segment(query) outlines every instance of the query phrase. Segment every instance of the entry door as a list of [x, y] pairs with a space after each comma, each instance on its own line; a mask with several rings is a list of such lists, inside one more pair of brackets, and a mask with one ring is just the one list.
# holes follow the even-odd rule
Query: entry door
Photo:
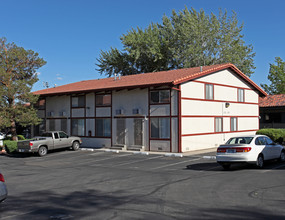
[[122, 118], [118, 118], [120, 119], [117, 119], [117, 127], [116, 131], [117, 129], [116, 136], [116, 143], [119, 144], [125, 145], [126, 135], [126, 119]]
[[143, 121], [144, 120], [140, 119], [135, 118], [134, 121], [134, 144], [137, 145], [142, 146], [143, 144]]

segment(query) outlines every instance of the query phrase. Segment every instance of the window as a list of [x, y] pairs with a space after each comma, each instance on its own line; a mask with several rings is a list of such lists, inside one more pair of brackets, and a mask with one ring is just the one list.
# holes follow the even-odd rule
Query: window
[[44, 110], [45, 108], [46, 100], [44, 99], [39, 99], [35, 105], [35, 108], [39, 110]]
[[111, 119], [109, 118], [97, 118], [95, 123], [96, 135], [98, 137], [111, 137]]
[[237, 118], [235, 117], [231, 117], [230, 122], [230, 127], [231, 131], [237, 131]]
[[151, 138], [164, 139], [169, 139], [170, 137], [170, 119], [168, 118], [151, 118]]
[[258, 145], [266, 145], [266, 141], [264, 137], [258, 137], [257, 139], [256, 137], [255, 144]]
[[213, 95], [214, 93], [213, 88], [214, 90], [214, 88], [212, 84], [206, 84], [205, 87], [205, 99], [211, 100], [215, 99], [213, 97], [215, 96]]
[[96, 95], [96, 106], [111, 106], [111, 94], [105, 94], [103, 95]]
[[55, 119], [49, 119], [49, 131], [54, 131], [55, 129]]
[[67, 119], [60, 119], [61, 123], [61, 129], [59, 130], [66, 132], [67, 132]]
[[246, 144], [250, 144], [253, 139], [253, 137], [236, 137], [234, 138], [230, 138], [227, 142], [226, 144], [229, 145], [242, 144], [240, 143]]
[[83, 119], [72, 119], [72, 135], [80, 136], [84, 136], [85, 132], [85, 120]]
[[85, 105], [85, 96], [83, 95], [79, 96], [76, 96], [72, 97], [72, 107], [76, 108], [77, 107], [84, 107]]
[[244, 89], [238, 89], [238, 102], [244, 102], [245, 101], [244, 98]]
[[60, 139], [61, 138], [68, 138], [68, 135], [67, 134], [63, 132], [59, 132]]
[[168, 103], [170, 102], [170, 91], [168, 90], [159, 90], [157, 91], [151, 91], [150, 94], [150, 102], [151, 104]]
[[54, 137], [55, 139], [59, 139], [59, 137], [58, 133], [54, 133]]
[[222, 132], [223, 130], [223, 120], [220, 116], [219, 118], [215, 118], [215, 132]]

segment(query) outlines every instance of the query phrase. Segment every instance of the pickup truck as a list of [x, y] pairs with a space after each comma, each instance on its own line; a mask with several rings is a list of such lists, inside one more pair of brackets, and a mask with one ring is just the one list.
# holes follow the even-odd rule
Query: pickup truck
[[39, 156], [45, 156], [48, 152], [49, 150], [53, 150], [55, 149], [71, 147], [75, 151], [79, 149], [80, 145], [82, 142], [80, 138], [72, 136], [70, 138], [65, 132], [61, 131], [51, 131], [43, 133], [41, 137], [35, 137], [29, 140], [19, 141], [17, 144], [18, 152], [28, 153], [30, 152], [39, 154]]

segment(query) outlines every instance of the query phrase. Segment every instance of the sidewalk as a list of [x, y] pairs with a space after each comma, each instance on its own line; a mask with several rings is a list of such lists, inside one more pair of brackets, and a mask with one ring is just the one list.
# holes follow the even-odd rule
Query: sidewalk
[[172, 157], [177, 157], [192, 156], [202, 154], [213, 153], [211, 154], [215, 153], [217, 148], [211, 148], [200, 150], [191, 151], [187, 152], [179, 153], [161, 152], [145, 151], [138, 151], [120, 150], [114, 150], [107, 148], [102, 148], [84, 147], [79, 148], [82, 150], [91, 151], [103, 151], [107, 152], [120, 153], [120, 152], [125, 153], [129, 153], [147, 155], [151, 155], [149, 154], [158, 155], [162, 155]]

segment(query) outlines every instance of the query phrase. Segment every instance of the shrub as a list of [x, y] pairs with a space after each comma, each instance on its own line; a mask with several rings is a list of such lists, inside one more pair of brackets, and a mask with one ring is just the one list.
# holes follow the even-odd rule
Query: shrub
[[5, 148], [8, 153], [13, 153], [17, 151], [17, 142], [15, 141], [8, 140], [4, 140], [4, 144]]
[[25, 140], [25, 137], [22, 135], [17, 135], [19, 142], [21, 140]]
[[267, 129], [262, 129], [256, 132], [256, 134], [266, 135], [267, 136], [271, 138], [274, 142], [279, 143], [281, 144], [285, 142], [285, 129], [281, 129], [265, 128]]

